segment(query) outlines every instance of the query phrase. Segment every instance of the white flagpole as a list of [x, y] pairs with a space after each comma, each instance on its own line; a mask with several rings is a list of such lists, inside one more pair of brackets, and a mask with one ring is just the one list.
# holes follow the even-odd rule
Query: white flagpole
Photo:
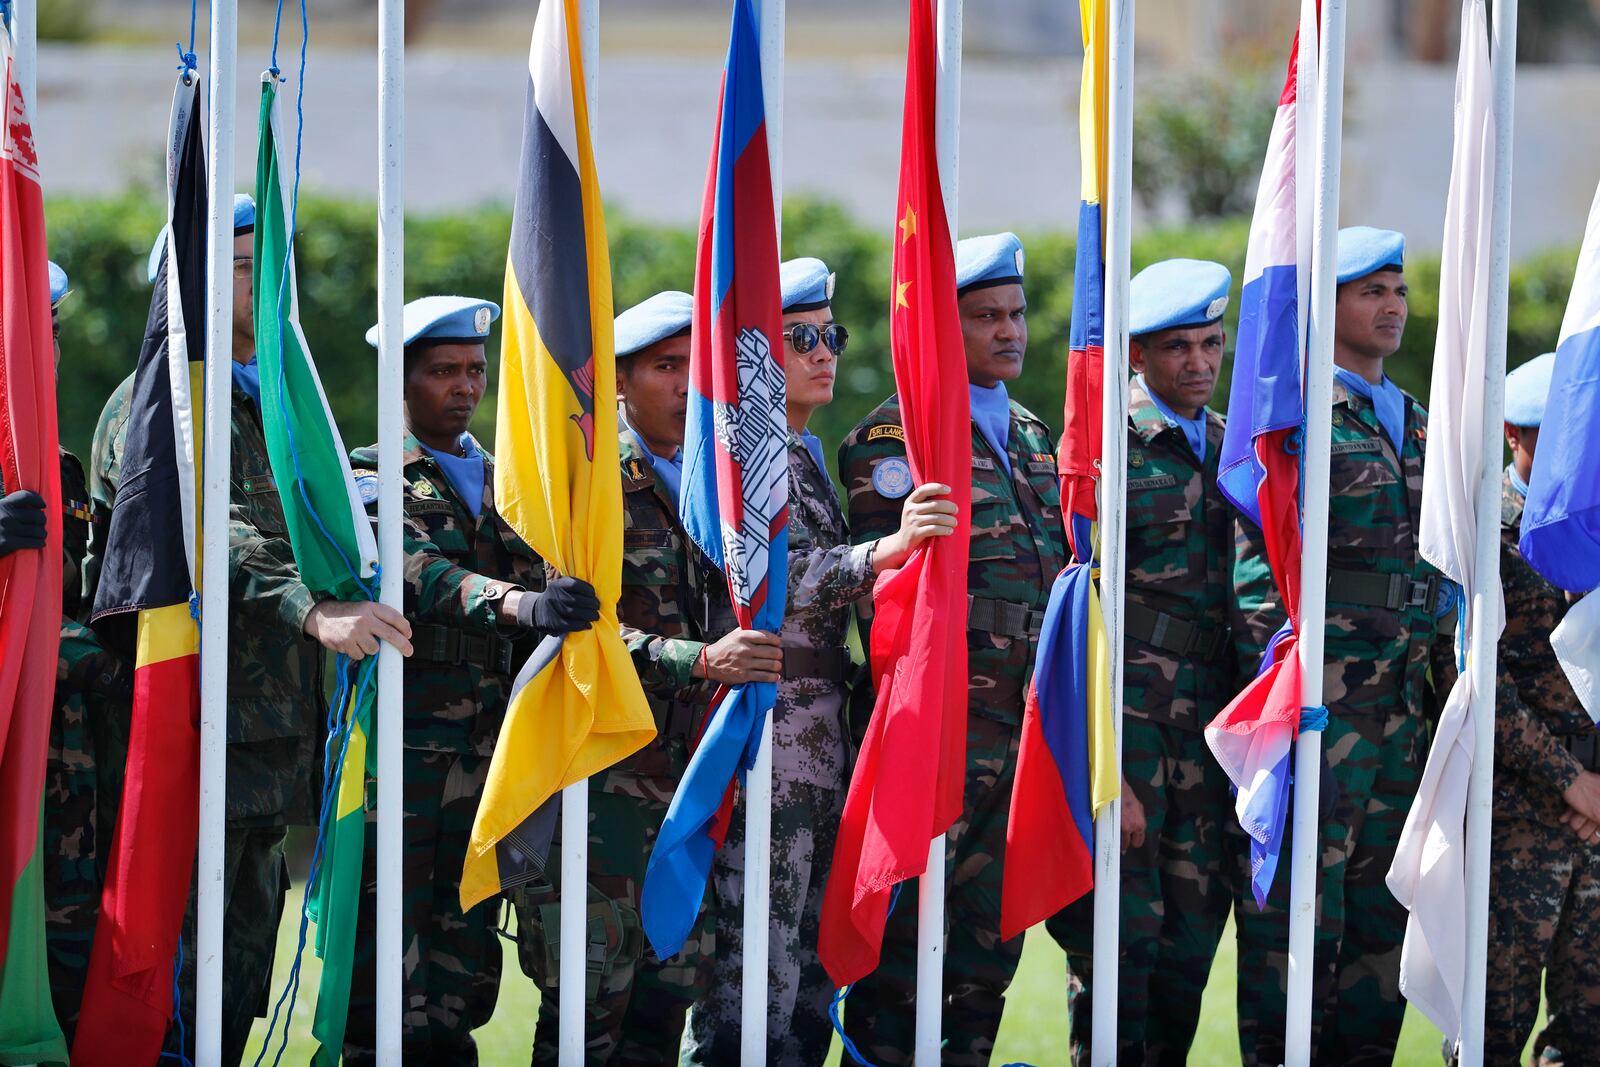
[[[1107, 635], [1110, 675], [1110, 696], [1117, 767], [1121, 768], [1126, 502], [1128, 296], [1131, 268], [1131, 194], [1135, 0], [1111, 0], [1108, 32], [1108, 117], [1106, 213], [1103, 433], [1099, 514], [1101, 562], [1100, 594]], [[1092, 991], [1091, 1062], [1097, 1067], [1109, 1067], [1117, 1062], [1117, 1008], [1119, 999], [1120, 847], [1121, 799], [1109, 804], [1096, 820]]]
[[1503, 420], [1507, 330], [1515, 70], [1518, 0], [1495, 0], [1492, 6], [1491, 58], [1494, 158], [1483, 426], [1486, 430], [1476, 506], [1478, 538], [1473, 572], [1475, 589], [1468, 617], [1457, 624], [1471, 626], [1471, 654], [1467, 668], [1473, 672], [1473, 758], [1468, 788], [1465, 870], [1467, 895], [1466, 962], [1459, 1055], [1461, 1067], [1481, 1067], [1484, 1061], [1485, 1010], [1491, 841], [1495, 695], [1498, 632], [1502, 445], [1497, 431]]
[[[1306, 415], [1300, 653], [1303, 675], [1302, 704], [1310, 708], [1323, 704], [1323, 688], [1334, 318], [1345, 42], [1345, 0], [1324, 0], [1317, 88], [1315, 193], [1310, 333], [1306, 373]], [[1317, 888], [1320, 881], [1319, 791], [1322, 733], [1315, 731], [1301, 733], [1295, 746], [1288, 993], [1285, 1048], [1287, 1067], [1309, 1067], [1312, 1058], [1311, 1035]]]
[[[918, 906], [914, 1032], [914, 1062], [917, 1067], [937, 1067], [941, 1060], [942, 1027], [947, 835], [941, 834], [931, 840], [925, 870], [918, 883]], [[936, 160], [952, 243], [958, 240], [960, 103], [961, 96], [963, 0], [937, 0], [935, 11], [936, 59], [938, 66], [935, 91]]]
[[[558, 1061], [562, 1067], [581, 1067], [585, 1060], [587, 985], [588, 778], [564, 787], [561, 796], [561, 834], [559, 924], [558, 988], [560, 992], [558, 1019]], [[580, 48], [591, 145], [596, 128], [599, 52], [599, 0], [579, 0], [578, 8]]]
[[[379, 19], [378, 396], [380, 602], [403, 612], [404, 566], [402, 497], [403, 389], [403, 257], [404, 235], [403, 153], [404, 131], [404, 0], [380, 0]], [[377, 784], [376, 975], [376, 1056], [379, 1067], [396, 1067], [401, 1063], [403, 995], [403, 813], [404, 809], [403, 704], [404, 660], [398, 650], [384, 642], [379, 649], [376, 745]]]
[[205, 437], [203, 452], [201, 658], [201, 750], [198, 852], [195, 1046], [197, 1067], [215, 1067], [221, 1063], [224, 893], [224, 855], [226, 831], [226, 742], [229, 624], [228, 537], [230, 502], [232, 382], [234, 122], [236, 106], [237, 0], [215, 0], [211, 8], [210, 130], [211, 166], [208, 182], [208, 227]]
[[[767, 1059], [767, 1015], [770, 949], [772, 757], [773, 732], [772, 709], [767, 710], [754, 766], [746, 777], [745, 808], [744, 876], [742, 900], [741, 1061], [745, 1067], [764, 1065]], [[773, 203], [781, 257], [784, 52], [786, 0], [755, 0]]]

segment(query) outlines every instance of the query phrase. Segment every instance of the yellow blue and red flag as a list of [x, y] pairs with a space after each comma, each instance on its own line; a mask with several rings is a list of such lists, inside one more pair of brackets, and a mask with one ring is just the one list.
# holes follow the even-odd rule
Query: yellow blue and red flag
[[[716, 134], [702, 209], [696, 269], [688, 407], [679, 508], [685, 531], [725, 574], [738, 626], [776, 633], [782, 626], [787, 582], [788, 467], [778, 248], [756, 19], [750, 0], [735, 0]], [[677, 954], [699, 912], [713, 855], [726, 823], [717, 817], [733, 777], [753, 766], [764, 723], [776, 700], [776, 686], [770, 682], [733, 687], [714, 709], [672, 801], [648, 864], [642, 903], [645, 930], [660, 959]]]
[[654, 722], [619, 630], [616, 608], [621, 589], [623, 509], [616, 425], [612, 295], [606, 230], [590, 135], [577, 0], [551, 0], [540, 5], [532, 35], [522, 151], [504, 291], [505, 325], [497, 415], [495, 503], [507, 523], [556, 571], [591, 583], [602, 606], [593, 628], [546, 641], [517, 679], [475, 820], [461, 884], [461, 904], [468, 908], [527, 877], [529, 856], [524, 825], [557, 792], [631, 755], [655, 737]]

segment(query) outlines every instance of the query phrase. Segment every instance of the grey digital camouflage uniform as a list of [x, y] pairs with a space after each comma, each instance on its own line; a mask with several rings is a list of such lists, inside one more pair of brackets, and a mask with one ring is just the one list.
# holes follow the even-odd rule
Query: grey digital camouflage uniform
[[[646, 748], [589, 779], [589, 966], [585, 1027], [587, 1063], [645, 1065], [677, 1060], [687, 1011], [706, 992], [715, 937], [708, 908], [677, 956], [661, 961], [641, 931], [640, 899], [648, 858], [716, 687], [693, 679], [691, 671], [708, 641], [733, 625], [723, 580], [682, 531], [673, 501], [630, 431], [621, 432], [619, 446], [624, 506], [622, 594], [617, 608], [622, 631], [656, 721], [658, 736]], [[558, 1061], [560, 864], [550, 866], [547, 879], [509, 893], [517, 911], [519, 962], [542, 991], [533, 1062], [553, 1065]], [[559, 855], [561, 831], [558, 826], [551, 855]]]
[[[1067, 560], [1054, 446], [1046, 425], [1013, 401], [1007, 445], [1010, 477], [975, 425], [973, 431], [968, 647], [970, 673], [966, 777], [962, 814], [948, 832], [944, 1030], [946, 1063], [983, 1065], [988, 1061], [1008, 988], [1022, 949], [1022, 939], [1000, 940], [1001, 875], [1025, 695], [1051, 585]], [[846, 1030], [869, 1058], [880, 1064], [910, 1064], [914, 1024], [916, 884], [908, 883], [886, 924], [880, 967], [853, 987], [846, 1006]], [[878, 479], [899, 495], [880, 493], [874, 476], [881, 464], [906, 457], [899, 402], [892, 396], [855, 427], [840, 448], [839, 467], [846, 492], [852, 537], [861, 544], [897, 530], [910, 477]]]
[[[769, 940], [768, 1063], [779, 1065], [817, 1064], [826, 1057], [832, 1032], [827, 1009], [835, 991], [817, 954], [822, 899], [847, 785], [845, 714], [851, 670], [846, 646], [852, 604], [870, 592], [874, 580], [871, 544], [852, 545], [835, 489], [793, 430], [788, 435], [789, 499], [787, 603], [781, 637], [785, 664], [773, 716], [773, 774]], [[714, 871], [718, 948], [710, 995], [692, 1010], [686, 1060], [701, 1064], [727, 1063], [738, 1059], [742, 986], [742, 907], [744, 880], [743, 806], [740, 799], [726, 843], [717, 852]]]
[[[1224, 852], [1224, 828], [1235, 820], [1228, 779], [1207, 748], [1202, 729], [1230, 700], [1237, 685], [1229, 625], [1234, 514], [1215, 484], [1225, 424], [1219, 415], [1206, 411], [1206, 458], [1200, 462], [1181, 429], [1164, 417], [1137, 378], [1130, 390], [1127, 488], [1126, 591], [1122, 776], [1143, 808], [1147, 827], [1142, 845], [1123, 850], [1121, 864], [1117, 1062], [1131, 1065], [1187, 1062], [1217, 945], [1232, 909], [1236, 860]], [[1086, 1065], [1091, 1048], [1092, 893], [1048, 921], [1048, 929], [1069, 953], [1073, 1063]]]

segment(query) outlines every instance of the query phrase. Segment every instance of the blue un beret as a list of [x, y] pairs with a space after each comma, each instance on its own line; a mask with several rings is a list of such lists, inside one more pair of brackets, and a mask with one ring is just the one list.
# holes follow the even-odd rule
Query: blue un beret
[[955, 256], [957, 295], [973, 290], [1007, 284], [1022, 284], [1024, 272], [1024, 253], [1022, 244], [1014, 233], [1004, 233], [968, 238], [957, 243]]
[[1504, 421], [1514, 426], [1536, 428], [1540, 426], [1551, 384], [1556, 357], [1553, 352], [1538, 356], [1508, 373], [1505, 380]]
[[[252, 196], [241, 193], [235, 196], [233, 215], [234, 237], [253, 232], [256, 220], [256, 206]], [[165, 225], [157, 236], [151, 250], [147, 265], [147, 282], [153, 285], [162, 266], [168, 229]]]
[[[469, 343], [482, 342], [487, 338], [490, 324], [500, 316], [500, 307], [493, 302], [458, 296], [429, 296], [412, 301], [404, 306], [402, 324], [402, 345], [408, 346], [421, 341], [432, 343]], [[378, 326], [374, 325], [365, 333], [366, 340], [373, 348], [378, 346]]]
[[615, 319], [614, 330], [615, 354], [618, 359], [629, 356], [661, 341], [681, 333], [689, 328], [692, 320], [693, 300], [690, 294], [679, 291], [666, 291], [657, 294], [625, 311]]
[[1385, 269], [1400, 271], [1404, 267], [1405, 237], [1399, 232], [1364, 226], [1342, 228], [1337, 234], [1337, 284], [1342, 284]]
[[835, 287], [835, 276], [819, 258], [803, 257], [783, 262], [780, 267], [780, 279], [782, 311], [786, 313], [815, 310], [829, 306]]
[[51, 306], [53, 310], [69, 293], [69, 280], [65, 271], [53, 261], [48, 261], [48, 269]]
[[1232, 280], [1231, 273], [1225, 266], [1214, 262], [1180, 258], [1159, 262], [1144, 269], [1131, 280], [1129, 292], [1129, 335], [1135, 337], [1169, 329], [1202, 326], [1218, 321], [1227, 309]]

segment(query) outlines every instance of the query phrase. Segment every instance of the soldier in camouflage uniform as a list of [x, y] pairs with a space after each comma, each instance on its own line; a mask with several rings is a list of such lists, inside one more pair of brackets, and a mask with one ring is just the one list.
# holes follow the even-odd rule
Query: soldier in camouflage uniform
[[[973, 411], [968, 643], [971, 676], [967, 742], [967, 777], [962, 815], [948, 831], [944, 1029], [946, 1063], [982, 1065], [988, 1061], [1007, 989], [1023, 946], [1020, 937], [1003, 943], [999, 930], [1003, 857], [1025, 696], [1050, 587], [1067, 560], [1053, 437], [1043, 422], [1007, 397], [1003, 383], [1021, 374], [1027, 339], [1022, 246], [1013, 234], [962, 240], [957, 251], [957, 281]], [[916, 887], [909, 884], [886, 924], [880, 966], [852, 988], [847, 1005], [846, 1031], [868, 1057], [879, 1064], [911, 1063], [915, 990]], [[857, 425], [841, 446], [839, 468], [848, 496], [851, 533], [859, 543], [889, 533], [911, 484], [898, 399], [892, 396]]]
[[[640, 896], [649, 855], [711, 698], [715, 685], [776, 680], [780, 661], [776, 637], [756, 631], [723, 632], [734, 623], [722, 579], [684, 533], [676, 513], [687, 398], [691, 296], [680, 292], [660, 293], [616, 318], [616, 382], [622, 417], [619, 446], [624, 503], [622, 595], [617, 609], [623, 633], [656, 720], [658, 735], [646, 748], [589, 780], [589, 887], [591, 944], [585, 1027], [588, 1062], [645, 1065], [677, 1060], [688, 1007], [704, 994], [714, 945], [709, 910], [678, 955], [664, 961], [655, 956], [641, 930]], [[549, 878], [510, 893], [518, 915], [519, 962], [543, 993], [533, 1055], [536, 1064], [556, 1064], [558, 1055], [559, 864], [551, 864]], [[559, 851], [560, 828], [551, 849]]]
[[1525, 496], [1555, 357], [1548, 353], [1513, 371], [1506, 379], [1505, 432], [1513, 456], [1504, 476], [1501, 540], [1501, 576], [1507, 622], [1499, 645], [1489, 937], [1484, 1063], [1516, 1063], [1535, 1023], [1542, 982], [1549, 1015], [1532, 1051], [1539, 1064], [1590, 1063], [1600, 1045], [1600, 989], [1596, 982], [1595, 945], [1600, 932], [1600, 755], [1595, 726], [1575, 695], [1551, 648], [1550, 635], [1568, 610], [1565, 595], [1529, 566], [1518, 549]]
[[[406, 304], [404, 315], [406, 433], [403, 457], [406, 568], [405, 607], [415, 649], [407, 671], [404, 702], [403, 1053], [412, 1062], [469, 1065], [478, 1062], [472, 1031], [489, 1021], [497, 997], [502, 953], [496, 934], [497, 902], [488, 900], [463, 913], [460, 904], [460, 882], [470, 835], [516, 672], [543, 635], [585, 629], [599, 614], [599, 603], [589, 584], [568, 577], [546, 581], [544, 563], [497, 512], [494, 500], [494, 459], [466, 432], [486, 387], [485, 341], [499, 308], [491, 302], [458, 297], [429, 297]], [[370, 1064], [375, 1058], [376, 812], [369, 802], [356, 953], [344, 1050], [346, 1065]], [[355, 450], [351, 459], [362, 498], [374, 512], [377, 504], [376, 446]], [[378, 344], [376, 326], [366, 340]]]
[[[1383, 360], [1398, 350], [1407, 313], [1402, 237], [1399, 233], [1360, 227], [1340, 231], [1336, 311], [1324, 696], [1330, 714], [1323, 740], [1329, 790], [1321, 822], [1321, 878], [1313, 998], [1313, 1041], [1317, 1062], [1335, 1064], [1390, 1063], [1405, 1012], [1398, 986], [1400, 956], [1407, 914], [1384, 883], [1420, 778], [1436, 698], [1454, 680], [1453, 623], [1456, 590], [1418, 554], [1418, 537], [1426, 430], [1426, 409], [1382, 374]], [[1256, 906], [1244, 875], [1237, 880], [1240, 1050], [1246, 1065], [1281, 1062], [1285, 1022], [1290, 878], [1280, 870], [1264, 909]], [[1284, 623], [1259, 528], [1239, 522], [1234, 581], [1244, 629], [1237, 642], [1241, 671], [1253, 673], [1272, 634]]]
[[[929, 483], [894, 505], [896, 516], [879, 535], [852, 545], [836, 492], [827, 472], [820, 440], [806, 428], [814, 411], [832, 401], [837, 362], [849, 333], [834, 321], [831, 306], [835, 277], [819, 259], [803, 258], [784, 263], [781, 270], [788, 435], [787, 450], [789, 499], [787, 604], [781, 634], [783, 664], [773, 718], [767, 1063], [789, 1067], [822, 1063], [833, 1035], [827, 1010], [834, 991], [817, 953], [823, 893], [847, 786], [846, 708], [852, 667], [846, 644], [852, 603], [869, 594], [876, 574], [900, 564], [925, 537], [948, 535], [955, 527], [955, 505], [940, 499], [949, 489]], [[709, 997], [693, 1008], [685, 1060], [697, 1064], [735, 1063], [739, 1055], [743, 957], [744, 817], [741, 797], [726, 844], [717, 852], [714, 874], [718, 949]]]
[[[1133, 279], [1130, 292], [1130, 364], [1137, 375], [1130, 390], [1127, 489], [1127, 550], [1122, 747], [1123, 795], [1117, 1061], [1131, 1065], [1187, 1062], [1215, 950], [1232, 909], [1235, 861], [1224, 853], [1224, 828], [1234, 821], [1229, 781], [1209, 751], [1201, 729], [1227, 704], [1237, 688], [1229, 626], [1233, 515], [1216, 483], [1225, 422], [1208, 408], [1226, 342], [1221, 317], [1227, 305], [1232, 276], [1222, 264], [1173, 259], [1150, 267]], [[1092, 894], [1050, 919], [1047, 928], [1068, 951], [1073, 1063], [1087, 1064], [1091, 1045]]]

